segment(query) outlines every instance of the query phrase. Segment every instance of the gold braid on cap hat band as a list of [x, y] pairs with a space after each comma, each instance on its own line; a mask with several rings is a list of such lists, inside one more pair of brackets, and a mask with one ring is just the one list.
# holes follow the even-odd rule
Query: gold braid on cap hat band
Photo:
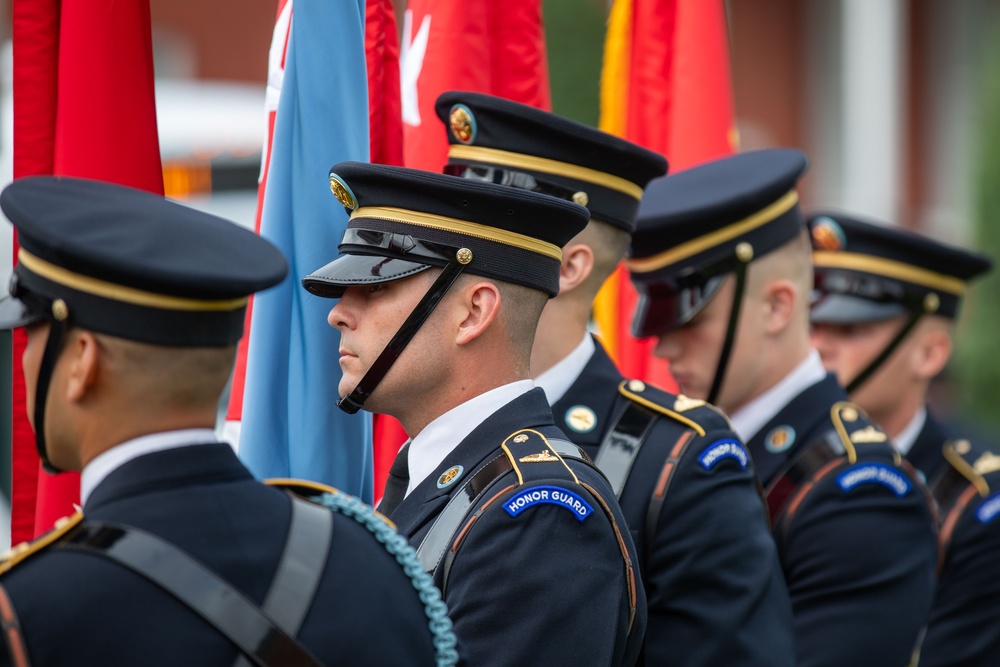
[[965, 283], [957, 278], [893, 260], [861, 254], [838, 251], [814, 251], [813, 256], [814, 266], [818, 268], [843, 269], [858, 271], [911, 283], [960, 296], [965, 292]]
[[459, 160], [468, 160], [508, 167], [517, 168], [571, 178], [605, 187], [629, 195], [638, 201], [642, 198], [643, 188], [629, 180], [600, 171], [564, 162], [524, 154], [477, 146], [452, 145], [449, 149], [448, 157]]
[[748, 217], [712, 232], [680, 244], [650, 257], [629, 259], [624, 262], [628, 270], [637, 273], [651, 272], [671, 265], [728, 241], [732, 240], [777, 218], [794, 207], [798, 201], [798, 195], [795, 190], [791, 190], [772, 204]]
[[561, 263], [562, 250], [556, 245], [514, 232], [489, 226], [439, 215], [392, 207], [372, 207], [360, 207], [351, 213], [350, 219], [354, 220], [359, 218], [380, 219], [456, 233], [512, 246], [550, 257]]
[[204, 300], [166, 295], [128, 287], [77, 273], [50, 263], [20, 248], [18, 252], [19, 263], [32, 272], [50, 281], [70, 288], [74, 290], [111, 300], [158, 309], [184, 311], [234, 311], [248, 304], [248, 297], [223, 300]]

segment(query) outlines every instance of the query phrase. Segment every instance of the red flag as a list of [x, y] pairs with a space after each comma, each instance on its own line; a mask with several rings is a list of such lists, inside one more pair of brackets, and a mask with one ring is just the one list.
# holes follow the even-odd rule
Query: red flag
[[[733, 153], [736, 143], [725, 10], [722, 0], [615, 0], [609, 21], [601, 94], [601, 129], [668, 156], [671, 174], [705, 161]], [[595, 316], [610, 353], [626, 376], [640, 378], [668, 388], [675, 386], [664, 361], [652, 358], [653, 341], [635, 341], [630, 334], [630, 322], [637, 296], [621, 266], [602, 289], [595, 304]]]
[[484, 2], [469, 2], [462, 0], [409, 0], [404, 16], [401, 52], [402, 111], [404, 126], [404, 164], [408, 167], [440, 172], [447, 160], [447, 142], [445, 130], [433, 111], [439, 93], [457, 89], [491, 94], [545, 109], [551, 106], [541, 4], [540, 0], [512, 0]]
[[[447, 160], [448, 145], [445, 130], [433, 109], [438, 95], [449, 90], [465, 90], [495, 95], [548, 110], [551, 106], [541, 0], [507, 0], [503, 2], [467, 2], [456, 0], [409, 0], [405, 11], [400, 59], [404, 164], [408, 167], [440, 172]], [[386, 415], [377, 415], [374, 428], [375, 499], [380, 498], [392, 462], [407, 436], [398, 421]]]
[[[148, 0], [95, 0], [85, 3], [63, 3], [58, 0], [14, 0], [13, 7], [14, 75], [14, 178], [40, 174], [66, 175], [106, 180], [163, 194], [163, 183], [156, 127], [152, 53]], [[79, 476], [75, 474], [48, 475], [40, 470], [33, 436], [27, 422], [20, 358], [27, 338], [19, 331], [14, 339], [12, 542], [22, 541], [50, 528], [56, 519], [72, 512], [79, 499]]]

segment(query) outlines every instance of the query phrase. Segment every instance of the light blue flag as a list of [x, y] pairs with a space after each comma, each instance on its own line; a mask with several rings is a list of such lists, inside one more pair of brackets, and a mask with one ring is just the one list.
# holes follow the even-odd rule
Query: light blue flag
[[277, 245], [290, 261], [289, 277], [278, 286], [254, 297], [239, 447], [239, 456], [258, 478], [296, 477], [325, 483], [372, 503], [371, 417], [365, 412], [350, 416], [338, 409], [339, 333], [327, 324], [326, 317], [335, 302], [308, 294], [300, 285], [300, 279], [338, 256], [337, 246], [346, 227], [347, 214], [329, 190], [329, 168], [342, 160], [369, 160], [369, 127], [365, 41], [365, 0], [295, 0], [276, 119], [259, 233]]

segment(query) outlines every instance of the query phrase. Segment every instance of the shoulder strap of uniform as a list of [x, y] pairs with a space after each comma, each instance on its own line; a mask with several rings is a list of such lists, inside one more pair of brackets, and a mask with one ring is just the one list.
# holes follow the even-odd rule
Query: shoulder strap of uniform
[[54, 527], [49, 531], [31, 542], [23, 542], [13, 547], [0, 557], [0, 574], [3, 574], [61, 539], [83, 520], [82, 512], [77, 512], [73, 515], [61, 518], [55, 522]]
[[0, 624], [12, 667], [30, 667], [26, 645], [15, 610], [5, 587], [0, 583]]
[[194, 558], [165, 540], [141, 530], [110, 523], [85, 521], [79, 524], [56, 546], [61, 549], [80, 551], [100, 556], [131, 570], [157, 585], [183, 603], [236, 645], [257, 667], [268, 667], [291, 664], [319, 667], [320, 663], [299, 643], [276, 625], [257, 605]]
[[968, 439], [957, 438], [945, 442], [941, 449], [948, 466], [930, 484], [931, 491], [940, 511], [941, 519], [941, 528], [939, 532], [939, 547], [942, 561], [948, 550], [956, 525], [968, 506], [976, 499], [988, 497], [992, 490], [987, 476], [1000, 469], [1000, 457], [989, 451], [974, 447]]
[[[288, 534], [280, 561], [262, 605], [263, 612], [273, 620], [277, 626], [292, 637], [297, 635], [316, 594], [326, 566], [333, 529], [332, 515], [327, 509], [289, 493], [291, 501], [291, 519]], [[234, 667], [251, 667], [246, 655], [239, 655]], [[297, 485], [269, 480], [268, 485], [294, 489]], [[313, 490], [317, 487], [333, 489], [324, 485], [308, 483], [306, 489]], [[299, 480], [287, 480], [294, 482], [303, 482]]]

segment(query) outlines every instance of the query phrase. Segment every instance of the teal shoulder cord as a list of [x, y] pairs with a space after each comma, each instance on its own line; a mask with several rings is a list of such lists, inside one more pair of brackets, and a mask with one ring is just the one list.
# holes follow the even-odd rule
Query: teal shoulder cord
[[436, 651], [436, 664], [440, 667], [450, 667], [458, 664], [457, 639], [452, 628], [452, 623], [447, 614], [447, 608], [437, 588], [418, 560], [415, 552], [408, 542], [370, 508], [358, 499], [343, 493], [336, 494], [326, 493], [313, 499], [330, 509], [353, 519], [368, 529], [397, 561], [409, 577], [423, 604]]

